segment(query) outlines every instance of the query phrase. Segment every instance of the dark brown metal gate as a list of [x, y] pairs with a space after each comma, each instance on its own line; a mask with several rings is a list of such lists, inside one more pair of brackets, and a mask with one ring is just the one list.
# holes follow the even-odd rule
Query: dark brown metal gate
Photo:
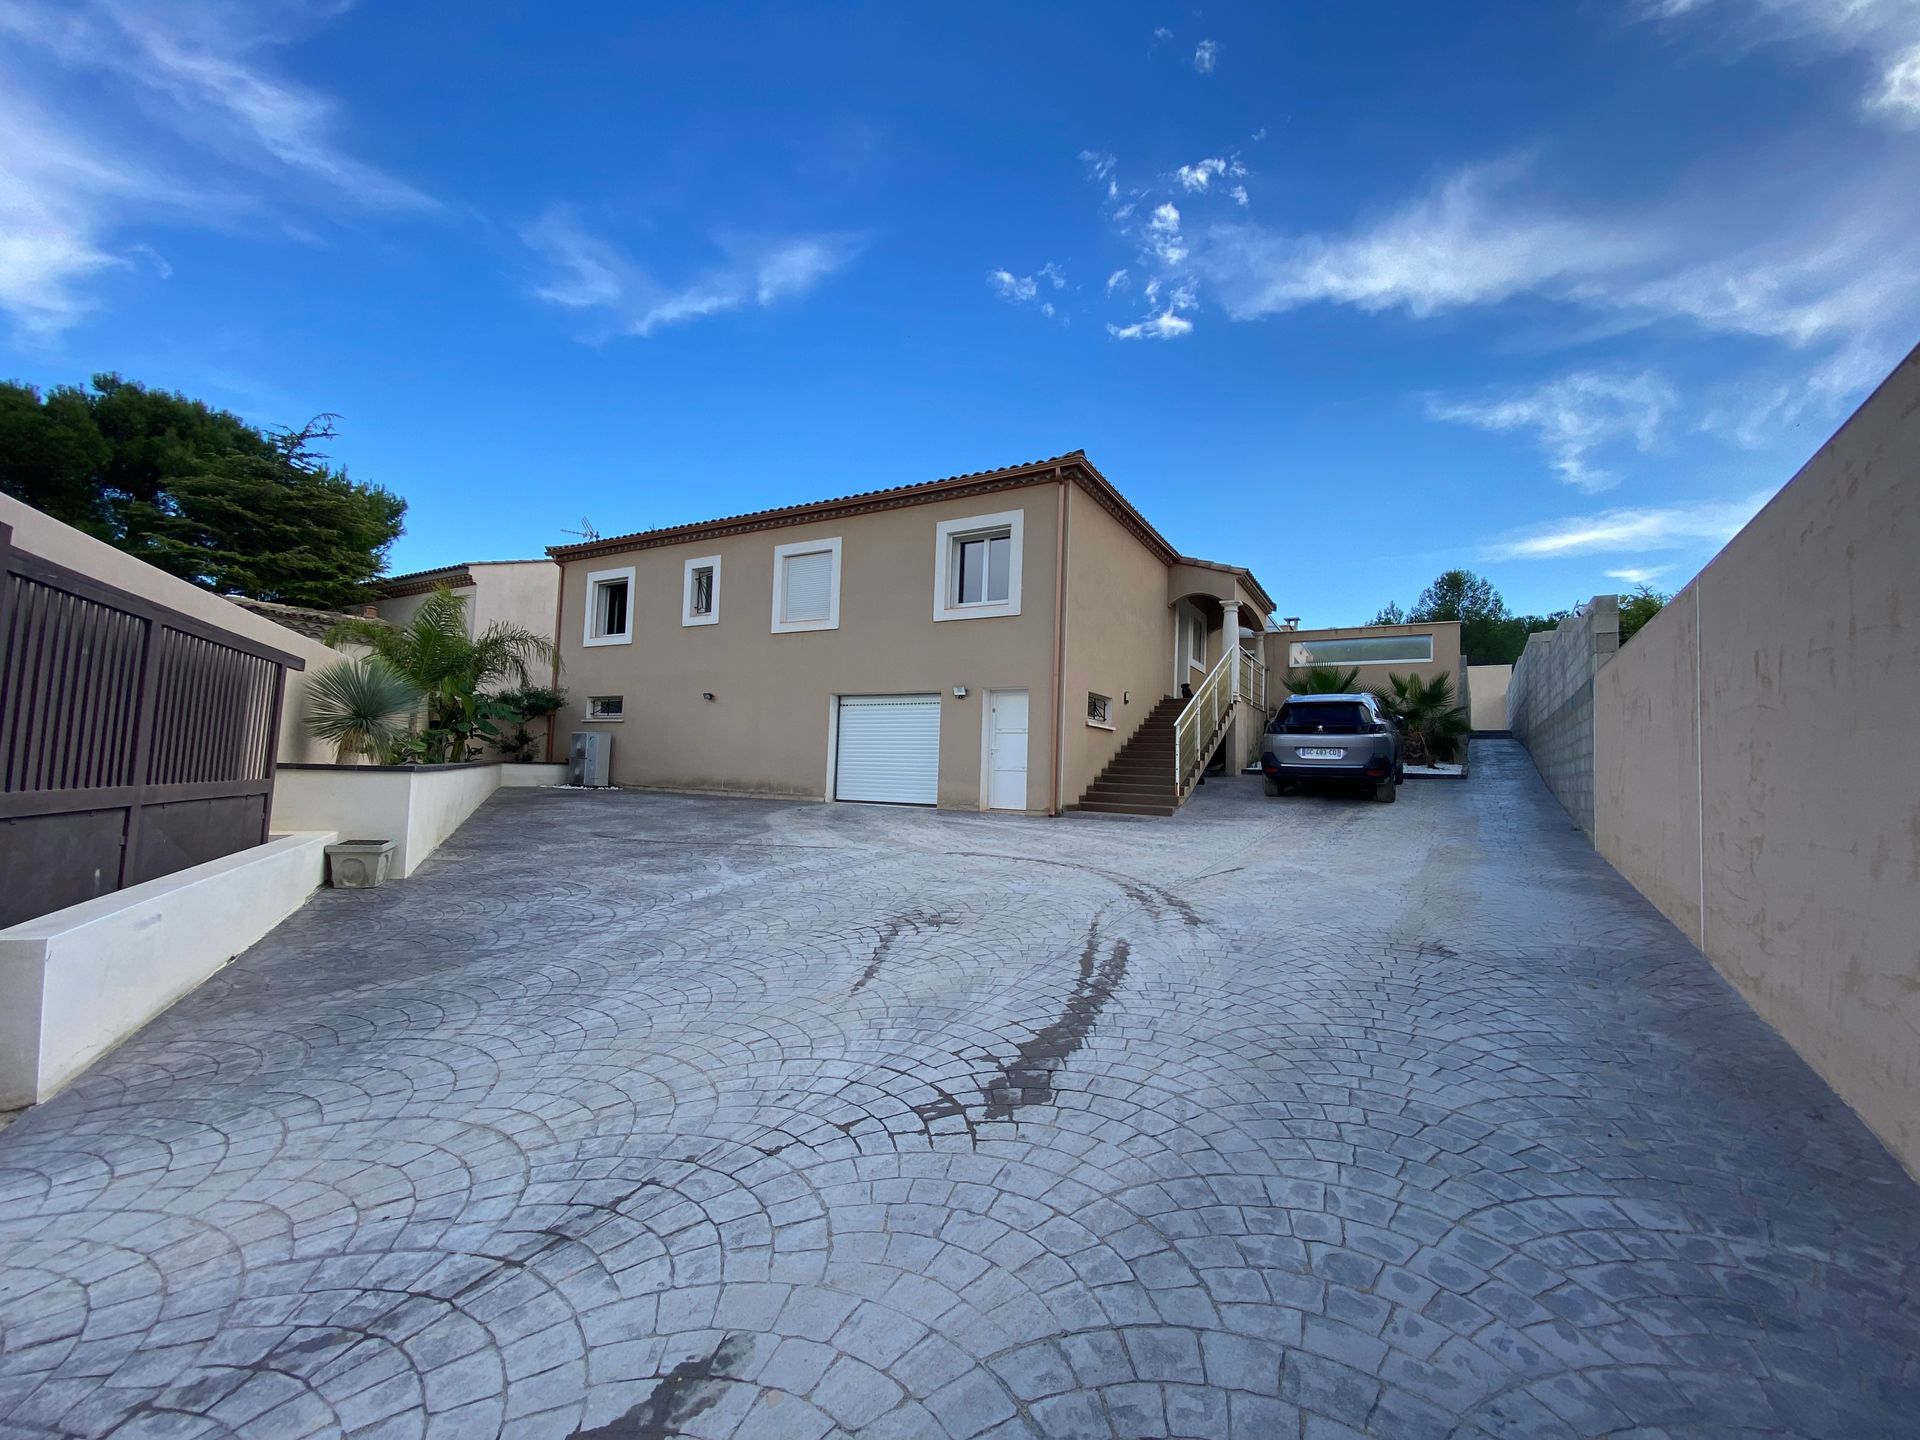
[[286, 669], [305, 668], [298, 658], [12, 548], [10, 528], [0, 524], [0, 928], [261, 843], [266, 839]]

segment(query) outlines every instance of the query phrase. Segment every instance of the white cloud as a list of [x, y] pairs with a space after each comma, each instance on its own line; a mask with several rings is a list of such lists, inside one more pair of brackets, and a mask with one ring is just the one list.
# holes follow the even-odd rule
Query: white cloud
[[533, 289], [537, 297], [571, 309], [606, 312], [624, 333], [646, 337], [665, 327], [753, 306], [764, 307], [807, 293], [822, 280], [851, 263], [862, 247], [858, 236], [827, 234], [754, 242], [730, 240], [721, 245], [728, 258], [689, 281], [676, 286], [663, 284], [616, 247], [586, 230], [567, 207], [554, 207], [520, 232], [523, 242], [554, 266], [554, 275]]
[[1121, 268], [1113, 271], [1107, 278], [1105, 288], [1107, 293], [1111, 295], [1117, 290], [1125, 289], [1129, 282], [1129, 273], [1127, 269]]
[[1203, 75], [1211, 73], [1215, 68], [1218, 50], [1217, 43], [1210, 39], [1203, 39], [1196, 47], [1193, 58], [1193, 66], [1196, 72]]
[[1000, 297], [1016, 304], [1031, 301], [1037, 297], [1038, 287], [1033, 277], [1017, 277], [1004, 268], [988, 272], [988, 283]]
[[1798, 59], [1823, 51], [1863, 58], [1872, 76], [1862, 93], [1861, 108], [1868, 116], [1900, 128], [1920, 125], [1920, 7], [1911, 0], [1641, 0], [1640, 18], [1667, 23], [1722, 47], [1736, 58], [1756, 46], [1772, 43], [1787, 46]]
[[[332, 14], [293, 4], [245, 20], [210, 0], [148, 6], [113, 0], [58, 4], [12, 0], [0, 5], [0, 302], [22, 335], [43, 338], [73, 323], [96, 304], [87, 281], [151, 249], [122, 234], [143, 219], [220, 226], [267, 215], [289, 232], [301, 214], [348, 205], [402, 211], [430, 211], [436, 203], [413, 186], [349, 154], [337, 137], [343, 121], [335, 102], [274, 72], [268, 53]], [[87, 86], [84, 104], [70, 93], [77, 76]]]
[[1905, 337], [1884, 342], [1851, 342], [1808, 367], [1771, 366], [1761, 372], [1727, 380], [1711, 390], [1698, 428], [1744, 448], [1759, 449], [1778, 439], [1782, 432], [1813, 421], [1824, 430], [1836, 415], [1865, 395], [1893, 369], [1905, 352]]
[[1125, 326], [1107, 325], [1110, 336], [1123, 340], [1146, 339], [1168, 340], [1182, 337], [1190, 333], [1194, 327], [1192, 322], [1177, 314], [1171, 306], [1165, 311]]
[[1891, 58], [1885, 67], [1878, 88], [1869, 94], [1866, 103], [1869, 112], [1879, 115], [1902, 127], [1920, 126], [1920, 44], [1916, 44]]
[[1157, 42], [1163, 42], [1172, 39], [1173, 32], [1167, 27], [1156, 27], [1153, 33], [1154, 37]]
[[1655, 373], [1624, 374], [1584, 371], [1570, 374], [1519, 392], [1476, 402], [1433, 402], [1428, 409], [1433, 418], [1471, 425], [1494, 432], [1525, 431], [1532, 434], [1563, 482], [1589, 492], [1610, 488], [1618, 478], [1595, 462], [1597, 452], [1627, 442], [1644, 454], [1654, 446], [1662, 425], [1678, 399], [1670, 385]]
[[[1191, 285], [1182, 284], [1174, 286], [1164, 309], [1125, 326], [1108, 324], [1108, 333], [1115, 338], [1126, 340], [1149, 339], [1168, 340], [1180, 338], [1192, 332], [1194, 325], [1183, 313], [1197, 308], [1197, 297]], [[1149, 307], [1158, 305], [1162, 286], [1158, 278], [1148, 282], [1143, 291]]]
[[1723, 545], [1760, 511], [1773, 492], [1765, 491], [1738, 500], [1638, 509], [1618, 509], [1582, 517], [1574, 517], [1509, 533], [1484, 544], [1481, 557], [1489, 560], [1550, 559], [1593, 553], [1679, 549]]
[[[1025, 305], [1039, 300], [1044, 287], [1055, 292], [1064, 290], [1068, 281], [1056, 263], [1049, 261], [1032, 275], [1018, 276], [1005, 269], [989, 271], [987, 278], [989, 286], [1004, 300], [1013, 305]], [[1040, 301], [1037, 308], [1044, 318], [1053, 319], [1058, 314], [1056, 305], [1051, 301]]]
[[1176, 177], [1186, 190], [1205, 193], [1214, 179], [1225, 175], [1228, 167], [1225, 158], [1211, 157], [1199, 161], [1192, 165], [1181, 165], [1176, 172]]
[[1230, 196], [1237, 205], [1243, 208], [1247, 207], [1249, 203], [1249, 195], [1245, 185], [1237, 185], [1230, 188], [1228, 192]]
[[1372, 313], [1400, 308], [1419, 318], [1466, 305], [1495, 303], [1541, 287], [1614, 272], [1647, 254], [1648, 242], [1623, 227], [1561, 215], [1544, 206], [1513, 199], [1510, 193], [1526, 167], [1518, 161], [1461, 170], [1426, 196], [1372, 224], [1337, 235], [1287, 235], [1244, 224], [1218, 228], [1196, 263], [1217, 287], [1230, 314], [1241, 320], [1323, 302], [1346, 304]]
[[1635, 585], [1646, 585], [1663, 576], [1672, 572], [1676, 567], [1671, 564], [1651, 567], [1627, 567], [1605, 570], [1606, 577]]
[[1176, 206], [1169, 202], [1160, 204], [1153, 209], [1147, 227], [1149, 248], [1164, 266], [1174, 268], [1181, 266], [1188, 257], [1189, 251], [1181, 236], [1181, 214]]

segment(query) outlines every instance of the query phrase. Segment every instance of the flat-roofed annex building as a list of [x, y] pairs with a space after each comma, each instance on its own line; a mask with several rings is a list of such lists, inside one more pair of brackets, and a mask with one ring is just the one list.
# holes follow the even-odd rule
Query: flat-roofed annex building
[[[1272, 599], [1246, 569], [1181, 556], [1079, 451], [1033, 463], [693, 524], [551, 548], [561, 576], [560, 645], [569, 700], [558, 733], [597, 728], [613, 736], [611, 778], [624, 786], [1054, 813], [1076, 804], [1148, 721], [1164, 727], [1188, 685], [1196, 690], [1233, 644], [1255, 659]], [[1236, 761], [1257, 729], [1254, 704], [1241, 702], [1219, 732]]]

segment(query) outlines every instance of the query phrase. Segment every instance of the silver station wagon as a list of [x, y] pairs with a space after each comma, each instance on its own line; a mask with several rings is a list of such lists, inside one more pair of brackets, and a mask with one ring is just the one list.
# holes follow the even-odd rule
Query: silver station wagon
[[1371, 785], [1375, 800], [1389, 804], [1397, 798], [1397, 786], [1403, 781], [1402, 738], [1397, 725], [1375, 696], [1365, 693], [1305, 694], [1290, 697], [1270, 723], [1263, 738], [1261, 760], [1268, 795], [1280, 795], [1290, 783], [1309, 781], [1338, 781]]

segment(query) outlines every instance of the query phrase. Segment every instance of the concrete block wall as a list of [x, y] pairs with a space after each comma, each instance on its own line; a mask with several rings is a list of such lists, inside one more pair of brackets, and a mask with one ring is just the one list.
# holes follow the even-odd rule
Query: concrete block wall
[[1619, 649], [1618, 601], [1612, 596], [1598, 596], [1579, 615], [1563, 620], [1555, 631], [1533, 634], [1513, 670], [1506, 699], [1512, 735], [1526, 747], [1547, 786], [1591, 840], [1594, 834], [1594, 755], [1593, 683], [1596, 673]]

